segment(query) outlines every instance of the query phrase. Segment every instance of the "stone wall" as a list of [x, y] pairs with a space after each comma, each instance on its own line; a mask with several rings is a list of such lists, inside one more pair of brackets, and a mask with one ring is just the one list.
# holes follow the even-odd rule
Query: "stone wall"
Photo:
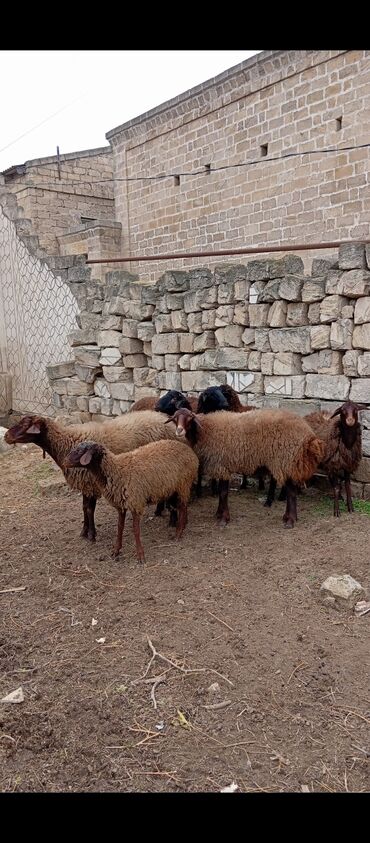
[[[107, 133], [113, 152], [116, 176], [122, 179], [115, 182], [116, 219], [122, 223], [124, 255], [160, 255], [166, 253], [236, 248], [368, 238], [370, 215], [368, 192], [369, 148], [358, 148], [370, 140], [370, 50], [292, 50], [263, 52], [119, 127]], [[133, 262], [127, 268], [140, 274], [141, 279], [153, 280], [172, 266], [170, 261], [150, 264]]]
[[102, 221], [115, 219], [113, 183], [113, 158], [110, 147], [60, 155], [59, 168], [57, 156], [28, 161], [22, 165], [9, 168], [3, 173], [5, 189], [15, 195], [24, 217], [29, 223], [31, 236], [38, 236], [40, 246], [47, 254], [54, 255], [60, 252], [59, 238], [72, 230], [79, 230], [84, 228], [82, 217]]
[[[107, 273], [106, 284], [91, 278], [91, 269], [80, 267], [74, 291], [80, 302], [79, 327], [70, 336], [75, 362], [49, 368], [48, 372], [57, 411], [71, 413], [75, 419], [102, 419], [128, 411], [133, 401], [145, 396], [157, 396], [172, 388], [195, 394], [210, 385], [229, 383], [237, 390], [243, 402], [257, 406], [282, 407], [303, 414], [316, 409], [334, 409], [347, 398], [370, 404], [370, 246], [354, 245], [340, 247], [338, 260], [314, 259], [311, 276], [304, 275], [302, 258], [291, 255], [281, 259], [253, 260], [245, 265], [220, 264], [213, 273], [207, 268], [166, 272], [155, 285], [140, 285], [138, 278], [120, 270]], [[356, 493], [370, 495], [370, 415], [370, 411], [361, 414], [364, 425], [364, 458], [355, 478], [362, 484]]]

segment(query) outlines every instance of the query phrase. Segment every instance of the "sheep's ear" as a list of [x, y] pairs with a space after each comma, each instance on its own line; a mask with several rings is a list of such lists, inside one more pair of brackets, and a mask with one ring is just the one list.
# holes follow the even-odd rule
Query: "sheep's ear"
[[34, 423], [27, 429], [27, 433], [30, 434], [40, 434], [41, 432], [40, 426], [38, 423]]
[[91, 462], [92, 458], [93, 455], [91, 450], [87, 450], [81, 457], [80, 460], [80, 464], [84, 466], [88, 465]]
[[168, 418], [164, 423], [164, 424], [168, 424], [168, 423], [172, 422], [176, 424], [176, 419], [172, 416]]
[[330, 418], [334, 418], [335, 416], [340, 415], [341, 411], [341, 407], [339, 407], [332, 415]]
[[199, 420], [196, 416], [195, 413], [192, 418], [193, 418], [193, 420], [199, 428], [202, 428], [202, 425]]

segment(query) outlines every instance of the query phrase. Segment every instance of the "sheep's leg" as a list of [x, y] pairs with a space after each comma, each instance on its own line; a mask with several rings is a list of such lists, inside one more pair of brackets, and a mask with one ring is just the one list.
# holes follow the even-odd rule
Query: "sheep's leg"
[[258, 478], [258, 490], [261, 491], [265, 491], [265, 487], [264, 472], [260, 469], [258, 469], [256, 473]]
[[137, 556], [138, 561], [144, 563], [145, 559], [144, 549], [141, 541], [140, 528], [140, 517], [137, 513], [133, 513], [132, 516], [133, 524], [133, 528], [135, 539], [136, 544]]
[[196, 489], [196, 494], [198, 498], [202, 496], [202, 472], [201, 467], [199, 464], [198, 471], [198, 475]]
[[165, 500], [161, 501], [157, 504], [155, 512], [155, 516], [160, 517], [162, 516], [165, 506]]
[[277, 483], [274, 477], [272, 476], [271, 475], [268, 492], [266, 500], [264, 504], [265, 507], [271, 507], [273, 502], [274, 502]]
[[178, 496], [176, 492], [167, 500], [166, 505], [170, 512], [169, 525], [171, 527], [176, 527], [178, 523]]
[[84, 494], [83, 496], [83, 511], [84, 521], [82, 530], [80, 535], [84, 538], [87, 538], [88, 534], [89, 524], [89, 520], [87, 508], [88, 504], [88, 499]]
[[214, 479], [212, 479], [211, 482], [211, 492], [212, 496], [217, 496], [218, 492], [218, 481]]
[[287, 497], [286, 510], [283, 517], [284, 526], [287, 528], [294, 528], [294, 522], [297, 521], [297, 507], [296, 488], [294, 484], [290, 479], [286, 483]]
[[94, 516], [96, 504], [96, 498], [92, 496], [86, 498], [86, 510], [88, 522], [88, 526], [87, 537], [89, 541], [95, 542], [96, 538], [96, 532], [94, 520]]
[[229, 480], [219, 480], [219, 502], [218, 509], [216, 515], [217, 521], [221, 524], [226, 525], [230, 520], [230, 515], [228, 505]]
[[241, 490], [243, 490], [247, 489], [250, 485], [247, 475], [243, 474], [242, 477], [242, 481], [240, 487]]
[[116, 557], [118, 556], [122, 547], [122, 540], [126, 514], [126, 510], [119, 510], [118, 515], [117, 533], [116, 540], [113, 551], [113, 556]]
[[344, 473], [345, 488], [346, 490], [347, 506], [348, 512], [353, 512], [354, 510], [352, 499], [351, 489], [350, 472], [346, 471]]
[[339, 517], [340, 515], [339, 505], [340, 491], [340, 483], [338, 479], [335, 475], [329, 475], [329, 481], [333, 489], [334, 499], [334, 517]]
[[280, 501], [286, 501], [287, 499], [287, 492], [286, 485], [283, 485], [279, 494], [278, 499]]
[[186, 526], [187, 522], [187, 506], [185, 502], [180, 502], [178, 508], [178, 522], [176, 530], [176, 539], [180, 539]]

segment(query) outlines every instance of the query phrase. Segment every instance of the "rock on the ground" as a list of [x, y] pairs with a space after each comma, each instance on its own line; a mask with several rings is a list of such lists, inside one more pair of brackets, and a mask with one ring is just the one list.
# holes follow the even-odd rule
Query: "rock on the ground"
[[327, 578], [321, 586], [320, 593], [324, 599], [331, 598], [330, 602], [333, 606], [332, 601], [334, 599], [336, 607], [340, 607], [352, 608], [359, 599], [365, 597], [365, 591], [361, 584], [349, 575], [332, 575]]
[[12, 446], [7, 444], [4, 440], [5, 433], [7, 432], [7, 428], [1, 427], [0, 428], [0, 454], [5, 453], [10, 450]]

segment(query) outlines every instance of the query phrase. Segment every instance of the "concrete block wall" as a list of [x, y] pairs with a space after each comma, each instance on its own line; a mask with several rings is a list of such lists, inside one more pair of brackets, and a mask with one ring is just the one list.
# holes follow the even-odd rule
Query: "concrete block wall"
[[[281, 407], [303, 414], [318, 409], [334, 411], [347, 398], [370, 405], [370, 247], [360, 243], [341, 247], [336, 259], [315, 259], [310, 275], [305, 275], [302, 258], [289, 254], [280, 259], [251, 260], [245, 265], [219, 264], [213, 272], [207, 267], [165, 272], [154, 286], [141, 284], [138, 277], [120, 270], [108, 272], [104, 283], [91, 277], [90, 268], [72, 267], [67, 272], [67, 280], [79, 294], [80, 310], [77, 329], [69, 336], [75, 362], [49, 367], [48, 372], [56, 409], [77, 418], [102, 420], [126, 412], [133, 402], [144, 396], [158, 396], [172, 388], [195, 395], [210, 385], [228, 383], [236, 389], [244, 403], [258, 407], [267, 406]], [[370, 410], [361, 414], [364, 427], [364, 457], [355, 479], [359, 482], [358, 494], [370, 497]]]

